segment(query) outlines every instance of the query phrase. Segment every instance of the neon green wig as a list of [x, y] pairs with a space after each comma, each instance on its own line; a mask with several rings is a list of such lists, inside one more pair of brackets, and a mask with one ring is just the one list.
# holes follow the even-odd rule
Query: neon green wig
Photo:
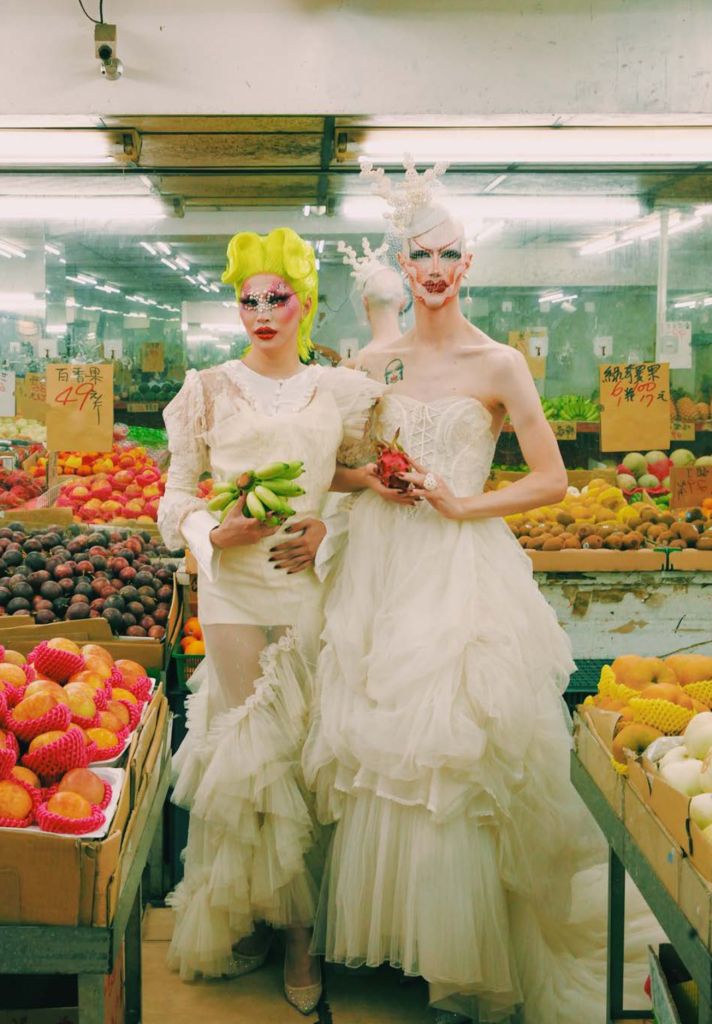
[[318, 278], [314, 249], [291, 228], [278, 228], [263, 236], [250, 232], [241, 232], [233, 236], [227, 247], [227, 266], [221, 281], [234, 285], [239, 304], [242, 286], [247, 279], [258, 274], [274, 274], [285, 280], [295, 292], [304, 308], [307, 299], [311, 299], [311, 307], [300, 323], [298, 337], [298, 354], [303, 361], [308, 360], [313, 348], [310, 334], [318, 305]]

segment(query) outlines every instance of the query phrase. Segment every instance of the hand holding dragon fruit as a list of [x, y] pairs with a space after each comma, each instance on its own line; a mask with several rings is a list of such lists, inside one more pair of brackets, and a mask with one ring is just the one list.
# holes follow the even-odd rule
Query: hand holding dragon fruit
[[398, 442], [399, 430], [397, 430], [391, 442], [377, 441], [378, 458], [376, 465], [376, 472], [383, 485], [389, 488], [404, 491], [408, 490], [409, 482], [401, 478], [400, 474], [410, 471], [413, 467], [410, 459]]

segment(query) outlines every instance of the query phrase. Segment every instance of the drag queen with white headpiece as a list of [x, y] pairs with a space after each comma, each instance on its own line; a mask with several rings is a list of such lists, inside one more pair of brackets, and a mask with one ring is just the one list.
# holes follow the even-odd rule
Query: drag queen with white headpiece
[[395, 342], [402, 334], [399, 317], [406, 305], [407, 297], [401, 273], [387, 263], [386, 258], [390, 248], [387, 240], [374, 251], [366, 237], [362, 239], [363, 256], [359, 256], [355, 249], [340, 240], [337, 250], [343, 254], [343, 262], [352, 268], [351, 276], [354, 280], [355, 298], [365, 312], [371, 331], [371, 339], [358, 353], [356, 357], [342, 361], [341, 365], [361, 369], [361, 360], [369, 354]]
[[[411, 163], [401, 187], [378, 178], [404, 242], [400, 259], [415, 300], [415, 326], [405, 335], [362, 359], [372, 379], [383, 382], [394, 359], [402, 361], [402, 379], [388, 389], [378, 408], [372, 432], [383, 439], [395, 434], [418, 468], [408, 475], [417, 504], [409, 509], [386, 503], [369, 491], [358, 496], [350, 514], [348, 545], [329, 593], [317, 675], [317, 703], [303, 761], [322, 822], [337, 822], [315, 930], [315, 950], [352, 967], [389, 963], [428, 980], [438, 1020], [543, 1024], [600, 1024], [605, 1014], [605, 890], [602, 869], [578, 873], [603, 860], [602, 836], [569, 782], [570, 729], [561, 695], [573, 666], [569, 642], [532, 578], [531, 563], [500, 517], [556, 501], [566, 492], [566, 473], [525, 360], [517, 350], [493, 341], [462, 316], [457, 295], [472, 258], [465, 250], [463, 226], [433, 200], [442, 166], [419, 177]], [[504, 490], [483, 493], [499, 432], [508, 414], [531, 472]], [[341, 472], [343, 489], [363, 487], [371, 466]]]

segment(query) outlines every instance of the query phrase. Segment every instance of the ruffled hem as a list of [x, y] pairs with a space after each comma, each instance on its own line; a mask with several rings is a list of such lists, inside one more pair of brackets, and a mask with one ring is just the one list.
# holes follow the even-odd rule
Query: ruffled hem
[[[513, 1015], [524, 1024], [599, 1024], [605, 1010], [606, 916], [606, 869], [601, 862], [605, 848], [600, 835], [594, 839], [592, 853], [597, 865], [571, 877], [564, 850], [557, 870], [570, 897], [553, 904], [516, 891], [502, 878], [497, 830], [465, 815], [440, 824], [423, 808], [404, 807], [366, 792], [347, 798], [330, 852], [316, 921], [313, 951], [352, 967], [388, 963], [430, 982], [432, 1004], [488, 1024], [508, 1020]], [[626, 950], [629, 1001], [639, 1005], [647, 969], [646, 945], [665, 939], [631, 883], [626, 903]]]
[[243, 705], [208, 718], [208, 685], [188, 699], [189, 734], [176, 758], [178, 772], [174, 797], [191, 810], [184, 879], [167, 900], [178, 913], [169, 955], [169, 963], [184, 979], [225, 974], [230, 965], [232, 945], [252, 932], [256, 921], [265, 921], [276, 927], [311, 925], [315, 911], [321, 862], [318, 829], [301, 776], [299, 756], [307, 721], [308, 671], [299, 651], [296, 633], [292, 629], [277, 643], [265, 648], [261, 660], [262, 674], [253, 694]]

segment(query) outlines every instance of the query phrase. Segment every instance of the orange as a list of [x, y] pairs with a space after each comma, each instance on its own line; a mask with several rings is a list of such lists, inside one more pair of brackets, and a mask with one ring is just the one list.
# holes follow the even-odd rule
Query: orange
[[91, 806], [88, 800], [83, 796], [77, 793], [70, 791], [59, 791], [51, 797], [47, 803], [47, 808], [54, 813], [66, 818], [79, 819], [90, 817], [92, 812]]
[[16, 719], [22, 721], [40, 718], [55, 707], [58, 703], [57, 698], [50, 693], [44, 692], [40, 692], [25, 698], [14, 708], [13, 714]]
[[205, 655], [205, 645], [203, 641], [195, 639], [190, 642], [183, 648], [184, 654], [189, 655]]
[[68, 638], [60, 637], [54, 637], [47, 641], [47, 646], [52, 649], [62, 650], [77, 655], [81, 654], [79, 646]]
[[65, 731], [59, 730], [52, 730], [41, 734], [34, 738], [30, 743], [29, 748], [29, 752], [32, 752], [59, 739], [65, 735]]
[[32, 771], [24, 766], [17, 765], [12, 768], [11, 775], [16, 778], [36, 788], [40, 788], [40, 781], [38, 776]]
[[111, 694], [112, 699], [118, 701], [122, 700], [131, 703], [137, 703], [136, 697], [129, 691], [120, 687], [116, 687], [112, 689]]
[[58, 792], [70, 791], [84, 797], [91, 804], [100, 804], [104, 797], [104, 783], [94, 772], [85, 768], [74, 768], [65, 773], [58, 785]]
[[0, 816], [20, 821], [26, 818], [32, 809], [32, 799], [27, 791], [14, 780], [2, 780], [0, 784]]
[[99, 749], [108, 749], [114, 747], [118, 742], [118, 736], [113, 732], [105, 728], [98, 727], [86, 729], [86, 735], [96, 744]]
[[25, 672], [19, 666], [9, 663], [0, 663], [0, 680], [17, 687], [24, 686], [27, 680]]
[[184, 636], [193, 636], [198, 639], [202, 639], [203, 635], [202, 632], [202, 628], [198, 618], [194, 616], [190, 616], [185, 622], [183, 628], [183, 632]]

